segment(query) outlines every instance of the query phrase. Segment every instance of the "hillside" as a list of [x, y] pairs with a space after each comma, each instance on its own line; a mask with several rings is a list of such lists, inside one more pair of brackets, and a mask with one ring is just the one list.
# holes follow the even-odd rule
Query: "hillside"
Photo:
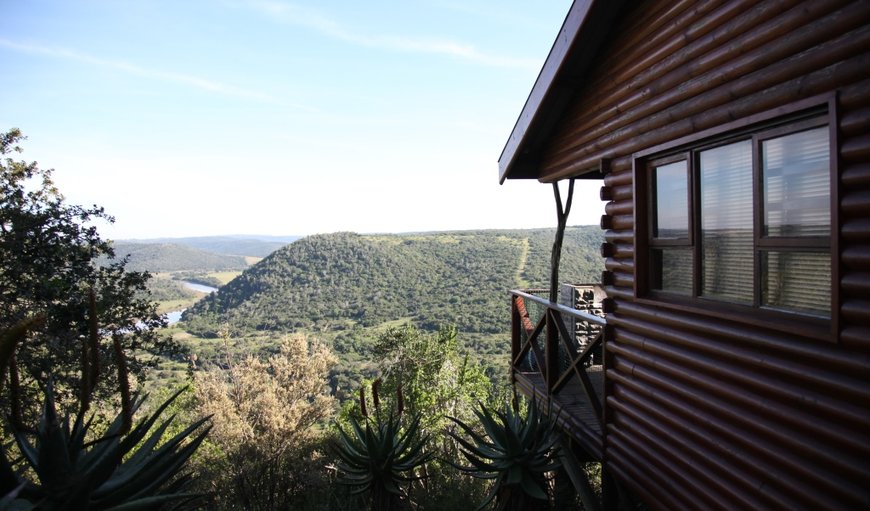
[[246, 268], [247, 264], [244, 257], [217, 254], [179, 244], [163, 243], [114, 242], [114, 246], [117, 259], [129, 255], [128, 269], [139, 271], [161, 272], [241, 270]]
[[[259, 330], [286, 331], [302, 328], [336, 331], [359, 326], [374, 326], [386, 321], [407, 318], [428, 329], [444, 324], [456, 324], [464, 333], [504, 333], [509, 326], [508, 289], [545, 286], [549, 277], [549, 261], [554, 229], [528, 230], [469, 231], [394, 235], [362, 235], [346, 233], [313, 236], [301, 239], [273, 253], [187, 311], [183, 318], [189, 331], [210, 336], [225, 321], [241, 331]], [[562, 282], [597, 282], [604, 266], [599, 253], [602, 235], [598, 226], [568, 227], [565, 237], [561, 278]]]
[[139, 240], [125, 240], [133, 243], [166, 244], [181, 245], [217, 254], [258, 257], [262, 258], [296, 240], [300, 238], [299, 236], [265, 236], [243, 235], [232, 235], [230, 236], [206, 236], [171, 238], [163, 238]]

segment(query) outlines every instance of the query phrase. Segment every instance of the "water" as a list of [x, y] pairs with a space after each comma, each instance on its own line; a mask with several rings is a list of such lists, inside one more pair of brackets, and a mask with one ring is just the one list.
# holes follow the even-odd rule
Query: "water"
[[214, 287], [186, 281], [182, 281], [183, 286], [187, 288], [195, 291], [209, 294], [218, 290], [219, 289]]
[[182, 314], [186, 309], [176, 311], [172, 311], [165, 314], [167, 321], [169, 325], [176, 323], [180, 320]]
[[[219, 290], [214, 287], [191, 282], [186, 281], [182, 281], [183, 286], [189, 289], [199, 292], [209, 294]], [[182, 314], [186, 309], [176, 311], [172, 311], [165, 314], [167, 321], [169, 325], [176, 323], [180, 320]]]

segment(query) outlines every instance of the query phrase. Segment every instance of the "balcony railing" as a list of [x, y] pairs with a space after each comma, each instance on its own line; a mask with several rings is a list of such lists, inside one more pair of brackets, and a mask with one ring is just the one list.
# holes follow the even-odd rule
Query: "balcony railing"
[[516, 290], [512, 293], [512, 324], [511, 375], [519, 390], [528, 396], [535, 396], [541, 404], [551, 406], [564, 430], [578, 441], [594, 459], [600, 459], [602, 450], [603, 396], [604, 374], [602, 362], [605, 319], [597, 314], [601, 314], [600, 304], [596, 304], [591, 291], [586, 291], [586, 299], [580, 294], [579, 303], [571, 303], [585, 310], [554, 303], [542, 296], [547, 294], [546, 290]]

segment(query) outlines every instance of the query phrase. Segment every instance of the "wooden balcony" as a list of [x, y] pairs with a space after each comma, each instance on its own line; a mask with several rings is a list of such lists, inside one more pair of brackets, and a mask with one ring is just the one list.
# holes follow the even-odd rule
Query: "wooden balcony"
[[512, 293], [512, 329], [511, 380], [521, 393], [530, 398], [534, 396], [544, 409], [549, 405], [560, 426], [588, 455], [591, 460], [602, 460], [603, 438], [602, 432], [604, 391], [603, 342], [606, 320], [600, 316], [600, 308], [590, 300], [586, 300], [585, 311], [552, 302], [539, 295], [547, 295], [547, 290], [520, 291], [515, 289]]

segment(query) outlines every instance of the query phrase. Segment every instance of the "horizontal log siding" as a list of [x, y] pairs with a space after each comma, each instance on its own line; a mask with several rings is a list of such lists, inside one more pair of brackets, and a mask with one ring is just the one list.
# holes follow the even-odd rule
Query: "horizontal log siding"
[[[594, 69], [586, 76], [543, 156], [542, 181], [551, 181], [582, 174], [607, 159], [611, 166], [600, 195], [607, 203], [602, 221], [606, 243], [602, 246], [608, 295], [615, 300], [616, 310], [607, 318], [615, 332], [607, 347], [608, 381], [605, 464], [653, 509], [870, 509], [870, 70], [870, 2], [833, 0], [792, 1], [645, 2], [613, 29], [615, 36]], [[839, 335], [834, 343], [802, 338], [778, 329], [684, 311], [635, 298], [635, 218], [632, 176], [632, 153], [809, 97], [838, 91], [839, 137]]]

